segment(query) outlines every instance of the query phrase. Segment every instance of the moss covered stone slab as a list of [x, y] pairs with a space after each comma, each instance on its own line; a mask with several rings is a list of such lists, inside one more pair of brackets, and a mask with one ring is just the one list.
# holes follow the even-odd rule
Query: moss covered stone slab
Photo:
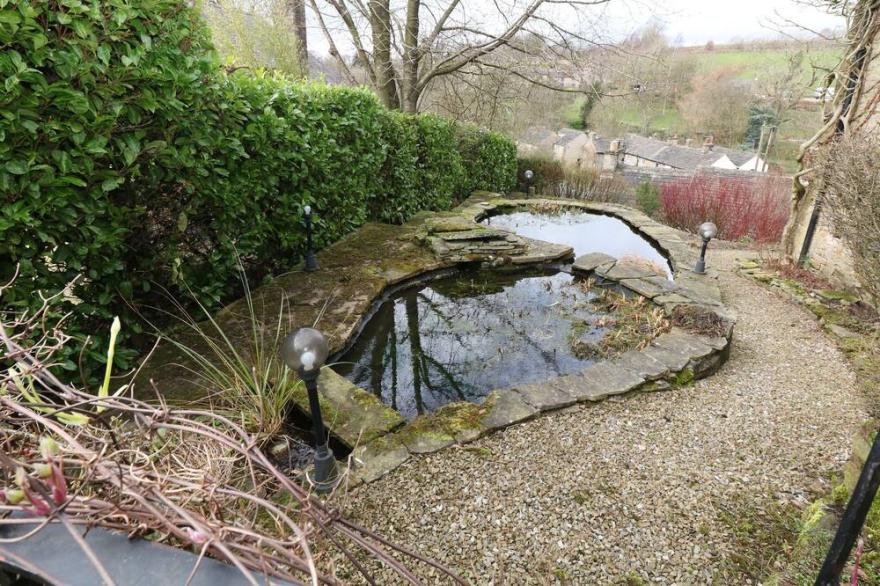
[[[369, 442], [376, 438], [386, 434], [405, 423], [403, 417], [395, 410], [385, 405], [375, 396], [353, 384], [328, 368], [323, 368], [318, 381], [318, 388], [322, 406], [327, 412], [323, 414], [325, 421], [334, 434], [350, 447]], [[304, 411], [308, 413], [308, 400], [305, 391], [296, 395], [296, 401]]]
[[544, 411], [557, 409], [572, 405], [577, 402], [576, 398], [557, 386], [555, 386], [548, 382], [544, 381], [541, 382], [517, 386], [514, 390], [521, 395], [526, 402], [537, 410]]
[[377, 439], [365, 445], [359, 447], [353, 452], [354, 462], [351, 485], [356, 485], [361, 482], [371, 482], [380, 478], [403, 463], [410, 458], [410, 451], [392, 435]]

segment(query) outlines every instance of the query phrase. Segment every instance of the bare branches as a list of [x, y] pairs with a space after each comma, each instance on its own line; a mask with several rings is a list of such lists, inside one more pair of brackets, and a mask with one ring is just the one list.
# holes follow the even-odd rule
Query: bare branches
[[[31, 523], [37, 532], [48, 523], [64, 523], [75, 539], [79, 534], [74, 526], [101, 526], [183, 547], [196, 547], [199, 552], [227, 561], [238, 568], [246, 582], [255, 585], [260, 574], [300, 583], [339, 585], [338, 571], [361, 575], [368, 583], [383, 583], [372, 575], [381, 567], [409, 583], [419, 583], [418, 571], [426, 565], [460, 585], [466, 582], [448, 569], [341, 518], [338, 510], [314, 496], [261, 450], [259, 441], [231, 416], [213, 410], [181, 409], [147, 403], [124, 395], [98, 397], [64, 385], [46, 369], [67, 338], [52, 329], [34, 347], [22, 345], [48, 312], [48, 302], [43, 311], [23, 319], [12, 315], [0, 319], [1, 363], [16, 365], [0, 372], [0, 480], [6, 488], [0, 510], [0, 525]], [[37, 512], [32, 518], [9, 518], [7, 514], [25, 507]], [[40, 449], [46, 437], [58, 448], [50, 457]], [[83, 417], [74, 424], [65, 421], [64, 415], [74, 413]], [[350, 564], [342, 569], [334, 560], [341, 558]], [[79, 540], [86, 556], [90, 555], [87, 544]]]
[[[418, 109], [424, 93], [436, 79], [455, 74], [465, 68], [476, 65], [489, 55], [503, 48], [518, 50], [518, 37], [539, 37], [545, 46], [573, 54], [593, 44], [591, 38], [560, 24], [560, 20], [577, 21], [572, 15], [610, 0], [494, 0], [490, 3], [466, 3], [459, 0], [442, 0], [429, 4], [423, 0], [405, 0], [405, 10], [390, 10], [388, 0], [370, 0], [367, 13], [358, 20], [347, 7], [346, 0], [310, 0], [314, 11], [320, 15], [320, 2], [329, 6], [334, 18], [342, 23], [346, 42], [355, 48], [358, 59], [370, 76], [370, 82], [386, 106], [412, 112]], [[326, 37], [332, 37], [331, 28], [323, 16], [318, 22]], [[400, 57], [399, 62], [390, 58], [389, 47], [394, 48]], [[516, 63], [507, 63], [508, 69], [516, 69]], [[523, 74], [522, 80], [532, 79], [528, 74]], [[365, 41], [367, 37], [372, 40], [368, 47]]]

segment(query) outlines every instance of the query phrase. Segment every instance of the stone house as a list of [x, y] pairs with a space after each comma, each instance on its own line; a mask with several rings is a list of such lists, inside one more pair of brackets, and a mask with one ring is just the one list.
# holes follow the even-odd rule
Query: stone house
[[702, 148], [678, 144], [677, 140], [664, 141], [629, 133], [624, 141], [622, 162], [625, 166], [692, 171], [706, 167], [728, 170], [767, 172], [767, 166], [765, 161], [752, 152], [715, 146], [711, 137], [707, 137]]
[[563, 129], [558, 132], [559, 137], [555, 142], [553, 146], [553, 160], [569, 165], [581, 167], [584, 160], [584, 148], [589, 139], [586, 133], [572, 129]]

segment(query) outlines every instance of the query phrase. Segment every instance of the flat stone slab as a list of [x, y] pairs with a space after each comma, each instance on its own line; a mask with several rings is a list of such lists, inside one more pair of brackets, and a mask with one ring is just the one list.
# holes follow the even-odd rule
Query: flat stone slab
[[371, 482], [380, 478], [403, 463], [410, 458], [410, 451], [392, 436], [388, 436], [359, 447], [353, 453], [356, 466], [353, 476], [353, 482]]
[[437, 236], [448, 242], [478, 240], [492, 240], [496, 239], [504, 241], [510, 236], [509, 232], [494, 229], [477, 227], [476, 225], [470, 230], [463, 230], [451, 232], [437, 233]]
[[657, 361], [667, 366], [670, 371], [677, 372], [683, 370], [687, 366], [691, 359], [690, 353], [685, 353], [652, 345], [641, 351]]
[[500, 391], [493, 391], [485, 398], [483, 405], [492, 405], [482, 420], [482, 424], [488, 429], [494, 429], [503, 428], [532, 417], [538, 413], [537, 409], [528, 404], [520, 394], [511, 390], [504, 390]]
[[616, 258], [607, 254], [599, 252], [593, 252], [577, 257], [573, 265], [573, 270], [589, 273], [604, 265], [609, 265], [616, 262]]
[[620, 281], [626, 279], [635, 279], [656, 276], [658, 275], [657, 271], [638, 263], [618, 261], [611, 268], [607, 269], [600, 267], [594, 272], [599, 275], [610, 280]]
[[[318, 381], [319, 399], [321, 403], [323, 415], [327, 425], [334, 434], [350, 447], [366, 443], [389, 432], [403, 424], [405, 420], [397, 411], [387, 406], [372, 394], [358, 387], [328, 368], [323, 368]], [[307, 393], [301, 384], [294, 395], [294, 401], [308, 414], [309, 408]]]
[[651, 299], [659, 295], [670, 292], [675, 287], [673, 283], [663, 277], [651, 276], [653, 277], [635, 278], [627, 278], [620, 281], [620, 284], [626, 288], [646, 298]]
[[629, 370], [648, 381], [651, 381], [665, 377], [671, 371], [668, 365], [654, 358], [642, 351], [636, 350], [630, 350], [613, 359], [613, 362]]
[[598, 401], [613, 395], [622, 394], [632, 390], [644, 383], [645, 379], [619, 364], [606, 361], [591, 366], [580, 373], [557, 378], [553, 381], [554, 385], [574, 397], [578, 402], [589, 401]]
[[703, 357], [713, 352], [713, 348], [701, 342], [698, 337], [679, 328], [674, 327], [669, 332], [662, 334], [653, 340], [650, 345], [687, 355], [692, 359]]
[[432, 453], [444, 448], [455, 443], [455, 438], [445, 434], [432, 431], [427, 431], [423, 432], [417, 432], [406, 435], [401, 440], [404, 444], [409, 452], [413, 454], [423, 454]]
[[562, 389], [547, 382], [539, 382], [530, 384], [517, 386], [514, 390], [520, 394], [529, 405], [541, 411], [544, 411], [561, 408], [575, 404], [577, 402], [575, 398]]

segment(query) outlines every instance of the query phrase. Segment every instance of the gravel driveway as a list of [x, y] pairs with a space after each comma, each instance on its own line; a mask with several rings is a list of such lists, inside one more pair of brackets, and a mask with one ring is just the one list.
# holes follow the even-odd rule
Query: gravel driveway
[[[847, 362], [805, 311], [745, 279], [724, 270], [721, 278], [726, 302], [738, 315], [731, 358], [720, 372], [685, 389], [662, 393], [625, 395], [592, 405], [578, 405], [510, 428], [463, 447], [411, 459], [388, 476], [348, 494], [348, 514], [355, 520], [449, 565], [477, 584], [637, 584], [650, 582], [668, 584], [742, 583], [742, 579], [720, 573], [736, 549], [735, 538], [719, 516], [723, 503], [735, 502], [758, 510], [777, 501], [807, 500], [809, 489], [841, 468], [849, 453], [851, 441], [866, 412]], [[710, 260], [729, 270], [738, 251], [714, 251]]]

